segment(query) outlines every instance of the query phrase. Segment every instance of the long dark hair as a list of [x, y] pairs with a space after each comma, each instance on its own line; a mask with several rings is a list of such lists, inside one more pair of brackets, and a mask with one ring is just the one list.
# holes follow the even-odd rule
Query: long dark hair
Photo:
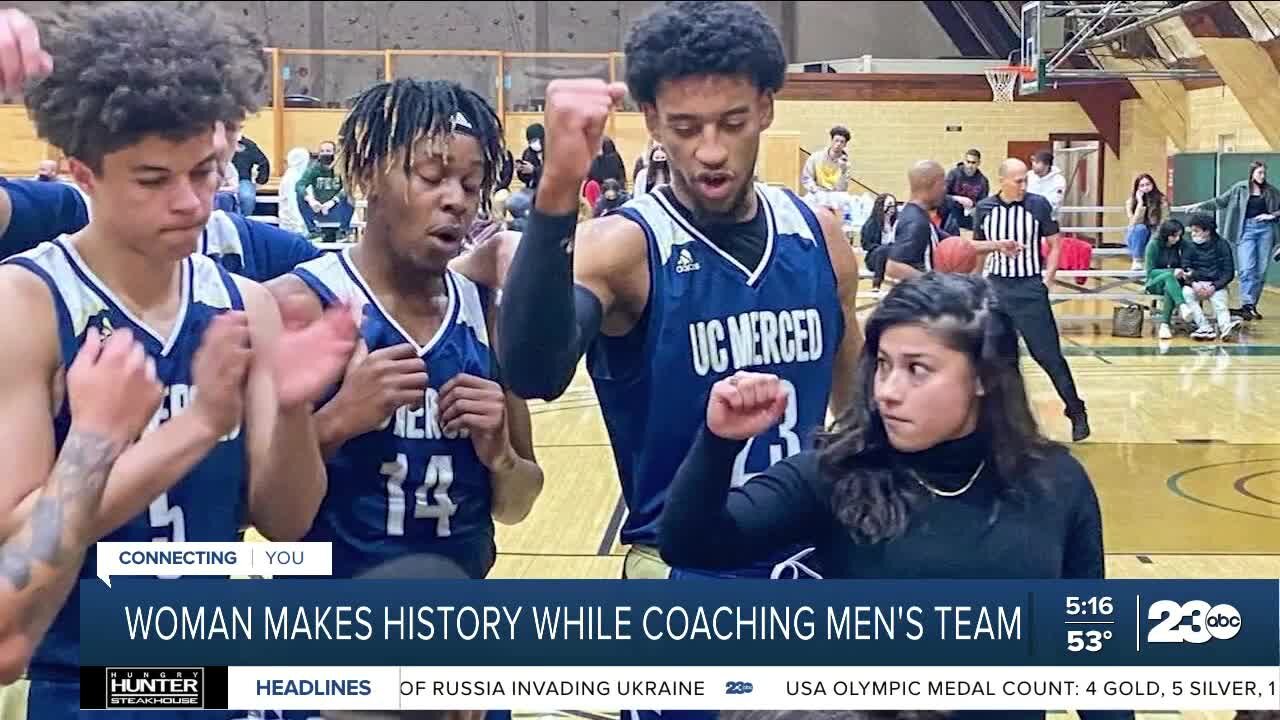
[[886, 208], [886, 201], [890, 198], [894, 198], [895, 204], [893, 208], [895, 221], [897, 211], [896, 206], [896, 198], [891, 194], [885, 193], [877, 196], [871, 209], [870, 216], [879, 227], [883, 227], [885, 215], [890, 208]]
[[[659, 184], [670, 183], [671, 179], [669, 159], [666, 155], [667, 151], [660, 145], [655, 145], [649, 150], [646, 167], [646, 187], [642, 189], [647, 193]], [[657, 162], [653, 157], [658, 151], [662, 152], [667, 159]], [[661, 174], [661, 180], [658, 179]]]
[[1016, 481], [1029, 466], [1044, 457], [1055, 446], [1041, 434], [1028, 403], [1019, 364], [1018, 338], [1013, 324], [988, 282], [979, 276], [947, 273], [928, 273], [894, 286], [867, 321], [863, 350], [856, 372], [856, 398], [853, 404], [819, 439], [821, 470], [830, 483], [833, 512], [857, 543], [875, 543], [895, 538], [907, 528], [913, 508], [923, 496], [918, 484], [902, 482], [891, 470], [892, 449], [874, 397], [874, 386], [881, 338], [889, 328], [908, 324], [928, 327], [947, 345], [968, 355], [986, 392], [978, 401], [978, 431], [999, 440], [992, 444], [990, 460], [999, 497], [1014, 499], [1021, 493]]
[[1153, 176], [1146, 173], [1138, 175], [1134, 181], [1132, 194], [1136, 195], [1139, 187], [1143, 179], [1149, 180], [1153, 188], [1151, 192], [1146, 195], [1146, 220], [1148, 225], [1152, 224], [1152, 220], [1159, 217], [1162, 211], [1164, 196]]
[[1270, 183], [1265, 181], [1260, 185], [1254, 182], [1253, 175], [1258, 168], [1263, 168], [1265, 172], [1267, 166], [1264, 162], [1257, 160], [1251, 162], [1249, 167], [1248, 178], [1250, 191], [1256, 184], [1260, 191], [1261, 190], [1265, 189]]

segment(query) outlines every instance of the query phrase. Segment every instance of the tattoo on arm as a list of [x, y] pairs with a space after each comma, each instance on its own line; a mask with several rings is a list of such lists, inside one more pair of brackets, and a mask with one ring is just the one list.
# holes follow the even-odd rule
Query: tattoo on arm
[[23, 591], [31, 584], [33, 573], [42, 565], [53, 571], [65, 570], [69, 562], [77, 562], [86, 545], [90, 543], [89, 535], [110, 469], [123, 448], [120, 444], [101, 436], [73, 430], [66, 440], [45, 486], [36, 500], [30, 514], [17, 533], [0, 544], [0, 577], [16, 591]]

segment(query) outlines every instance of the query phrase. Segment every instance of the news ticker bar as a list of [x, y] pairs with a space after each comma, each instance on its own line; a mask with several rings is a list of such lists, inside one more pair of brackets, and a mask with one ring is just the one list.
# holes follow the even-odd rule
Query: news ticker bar
[[188, 667], [180, 668], [82, 667], [81, 709], [133, 709], [454, 710], [612, 708], [662, 710], [808, 709], [817, 710], [1128, 710], [1147, 711], [1280, 710], [1280, 668], [1248, 667], [820, 667], [705, 667]]

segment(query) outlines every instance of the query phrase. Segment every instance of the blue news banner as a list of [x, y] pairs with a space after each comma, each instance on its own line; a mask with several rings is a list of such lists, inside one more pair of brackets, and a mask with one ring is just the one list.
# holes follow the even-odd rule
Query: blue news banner
[[1280, 709], [1280, 583], [1273, 581], [547, 581], [221, 580], [192, 578], [174, 582], [118, 577], [110, 588], [95, 580], [81, 582], [82, 706], [103, 707], [103, 686], [124, 688], [121, 667], [153, 675], [169, 668], [174, 679], [199, 670], [204, 689], [187, 707], [297, 707], [307, 709], [482, 709], [488, 707], [642, 707], [660, 709], [801, 708], [970, 709], [1069, 707], [1075, 709]]

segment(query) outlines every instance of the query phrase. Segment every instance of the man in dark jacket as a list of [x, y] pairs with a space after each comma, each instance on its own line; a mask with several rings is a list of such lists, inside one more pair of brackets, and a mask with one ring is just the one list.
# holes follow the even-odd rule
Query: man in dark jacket
[[967, 151], [963, 161], [955, 166], [945, 177], [946, 197], [960, 206], [964, 211], [953, 214], [958, 220], [960, 228], [972, 229], [972, 220], [976, 204], [991, 194], [989, 179], [980, 171], [981, 153], [975, 148]]
[[[1195, 340], [1232, 339], [1241, 324], [1240, 320], [1231, 318], [1228, 307], [1228, 287], [1236, 275], [1232, 251], [1227, 241], [1218, 234], [1216, 221], [1209, 215], [1195, 215], [1188, 224], [1192, 242], [1185, 245], [1183, 255], [1186, 271], [1183, 275], [1183, 295], [1197, 329], [1190, 335]], [[1216, 315], [1217, 329], [1210, 325], [1201, 307], [1203, 299], [1210, 299]]]

